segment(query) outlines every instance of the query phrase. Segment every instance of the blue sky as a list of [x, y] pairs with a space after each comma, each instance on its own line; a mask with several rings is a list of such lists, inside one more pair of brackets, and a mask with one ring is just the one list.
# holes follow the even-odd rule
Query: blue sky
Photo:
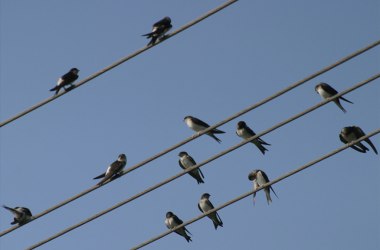
[[[212, 125], [380, 38], [380, 2], [375, 0], [355, 1], [254, 1], [242, 0], [186, 31], [28, 115], [0, 129], [0, 203], [10, 206], [27, 206], [36, 214], [96, 184], [92, 179], [103, 171], [121, 153], [126, 153], [129, 167], [192, 135], [182, 119], [187, 115], [193, 115]], [[140, 35], [149, 32], [153, 23], [165, 16], [171, 17], [174, 30], [224, 2], [222, 1], [18, 1], [2, 0], [1, 7], [0, 117], [1, 121], [52, 95], [48, 90], [53, 87], [59, 77], [73, 67], [80, 68], [80, 80], [144, 46], [148, 41]], [[349, 149], [310, 169], [273, 186], [279, 197], [268, 207], [263, 193], [258, 193], [257, 204], [253, 207], [251, 197], [219, 211], [225, 226], [215, 231], [210, 220], [206, 218], [187, 227], [194, 237], [190, 244], [174, 233], [144, 249], [346, 249], [380, 249], [380, 171], [379, 156], [371, 152], [364, 155]], [[252, 169], [262, 169], [273, 179], [341, 146], [338, 135], [343, 126], [358, 125], [367, 133], [380, 127], [380, 79], [344, 96], [355, 104], [343, 103], [348, 112], [344, 113], [331, 103], [263, 137], [271, 145], [265, 156], [249, 144], [203, 167], [206, 184], [199, 185], [187, 175], [45, 245], [39, 249], [128, 249], [166, 230], [164, 223], [166, 211], [172, 211], [185, 221], [199, 215], [197, 203], [202, 193], [209, 192], [215, 207], [253, 188], [247, 177]], [[227, 133], [220, 136], [222, 144], [204, 136], [100, 189], [1, 238], [0, 249], [23, 249], [131, 196], [181, 171], [177, 154], [186, 150], [198, 163], [242, 141], [235, 134], [236, 123], [243, 119], [257, 133], [321, 101], [313, 87], [323, 80], [339, 90], [343, 90], [379, 72], [380, 48], [375, 48], [277, 99], [221, 127]], [[12, 216], [3, 209], [0, 213], [0, 230], [9, 229]], [[380, 150], [380, 136], [371, 139]]]

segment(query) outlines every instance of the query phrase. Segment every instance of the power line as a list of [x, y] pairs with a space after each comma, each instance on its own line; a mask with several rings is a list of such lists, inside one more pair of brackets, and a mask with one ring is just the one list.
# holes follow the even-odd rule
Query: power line
[[42, 245], [71, 231], [116, 209], [146, 194], [176, 179], [180, 177], [193, 170], [203, 166], [208, 163], [217, 159], [224, 155], [229, 153], [235, 150], [248, 143], [254, 139], [262, 136], [299, 118], [326, 104], [331, 101], [338, 97], [348, 93], [362, 86], [371, 82], [380, 77], [380, 73], [379, 73], [357, 84], [350, 88], [339, 93], [332, 97], [325, 100], [286, 120], [281, 122], [274, 126], [236, 145], [217, 154], [212, 157], [165, 180], [125, 200], [82, 221], [72, 226], [67, 228], [56, 234], [34, 245], [28, 249], [33, 249]]
[[173, 229], [167, 231], [136, 246], [130, 249], [135, 250], [139, 249], [160, 239], [173, 232], [179, 228], [186, 226], [195, 222], [214, 212], [224, 208], [245, 198], [269, 186], [277, 183], [308, 168], [334, 155], [339, 153], [344, 150], [358, 142], [375, 135], [380, 133], [380, 129], [378, 129], [358, 139], [335, 150], [334, 150], [327, 154], [300, 167], [266, 184], [255, 190], [248, 192], [237, 197], [211, 210], [206, 213], [192, 219], [188, 221]]
[[[253, 105], [252, 105], [245, 109], [238, 112], [224, 120], [209, 127], [209, 128], [197, 133], [178, 143], [143, 161], [135, 165], [124, 171], [121, 175], [122, 176], [147, 164], [172, 151], [197, 138], [201, 136], [209, 131], [226, 123], [268, 102], [284, 94], [314, 78], [324, 73], [333, 69], [338, 66], [375, 47], [380, 44], [380, 40], [379, 40], [365, 47], [358, 50], [353, 53], [322, 69], [310, 75], [303, 79], [296, 82], [274, 94]], [[51, 212], [89, 193], [90, 193], [98, 188], [110, 183], [108, 182], [101, 186], [94, 186], [84, 191], [57, 204], [34, 216], [34, 220], [46, 215]], [[5, 230], [0, 233], [0, 237], [5, 235], [20, 227], [20, 225], [17, 225]], [[210, 15], [209, 13], [203, 16]]]
[[[239, 0], [230, 0], [216, 8], [211, 10], [205, 14], [198, 18], [181, 27], [175, 31], [167, 35], [166, 39], [159, 41], [153, 45], [144, 47], [125, 57], [105, 68], [93, 74], [79, 82], [75, 85], [75, 89], [76, 88], [88, 82], [101, 75], [114, 68], [127, 61], [148, 50], [162, 42], [193, 26], [194, 25], [213, 15], [227, 7], [238, 1]], [[69, 92], [66, 91], [48, 98], [36, 104], [14, 116], [0, 123], [0, 128], [7, 124], [22, 117], [23, 116], [43, 106]]]

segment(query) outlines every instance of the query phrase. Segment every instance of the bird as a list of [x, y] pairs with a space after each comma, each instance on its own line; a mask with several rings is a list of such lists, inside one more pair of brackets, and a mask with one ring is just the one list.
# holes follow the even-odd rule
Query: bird
[[15, 224], [22, 225], [28, 222], [33, 219], [32, 213], [31, 212], [28, 208], [24, 207], [19, 207], [11, 208], [4, 205], [3, 206], [4, 208], [11, 212], [14, 216], [14, 220], [9, 224], [13, 225]]
[[[192, 157], [186, 152], [183, 151], [178, 154], [179, 158], [180, 156], [179, 163], [180, 167], [185, 170], [196, 165], [196, 163]], [[193, 169], [193, 170], [187, 173], [191, 176], [196, 180], [198, 184], [204, 183], [203, 179], [201, 179], [205, 177], [204, 176], [200, 168]]]
[[[213, 204], [211, 203], [209, 199], [210, 195], [209, 193], [204, 193], [201, 197], [200, 202], [199, 200], [198, 206], [199, 210], [203, 213], [206, 213], [214, 208]], [[218, 226], [223, 227], [223, 223], [220, 217], [216, 211], [212, 213], [211, 213], [208, 215], [207, 215], [212, 221], [216, 230]]]
[[[186, 116], [184, 119], [184, 120], [188, 127], [197, 132], [199, 132], [206, 129], [211, 126], [199, 119], [191, 116]], [[213, 134], [220, 134], [225, 133], [225, 132], [215, 128], [210, 131], [206, 134], [208, 135], [214, 139], [219, 143], [222, 141]]]
[[[244, 121], [240, 121], [237, 123], [237, 127], [236, 134], [240, 137], [244, 139], [247, 139], [251, 137], [256, 135], [254, 131], [250, 128], [248, 127]], [[265, 155], [265, 151], [267, 151], [269, 150], [262, 145], [266, 145], [271, 146], [260, 138], [258, 137], [250, 142], [256, 145], [263, 155]]]
[[[170, 211], [166, 213], [165, 225], [166, 225], [168, 229], [172, 229], [184, 223], [183, 222], [183, 221], [176, 216], [173, 212]], [[186, 240], [188, 242], [192, 241], [191, 237], [186, 233], [192, 234], [184, 227], [182, 227], [180, 228], [175, 230], [175, 232], [181, 236], [183, 236]]]
[[[332, 87], [329, 84], [322, 82], [315, 86], [315, 90], [323, 99], [327, 99], [339, 93]], [[333, 100], [334, 103], [345, 113], [347, 112], [343, 107], [340, 102], [340, 99], [349, 103], [353, 104], [354, 103], [341, 96], [334, 99]]]
[[108, 166], [106, 172], [92, 179], [97, 179], [104, 178], [96, 185], [101, 185], [105, 183], [107, 181], [111, 179], [114, 179], [119, 177], [121, 172], [125, 166], [127, 161], [126, 156], [125, 154], [120, 154], [118, 157], [118, 159]]
[[[265, 172], [261, 170], [254, 170], [248, 175], [248, 179], [254, 183], [254, 190], [258, 189], [260, 187], [265, 184], [269, 182], [269, 179]], [[264, 190], [265, 192], [268, 205], [272, 202], [272, 200], [270, 195], [270, 191], [271, 189], [277, 198], [279, 198], [278, 197], [274, 190], [271, 186], [268, 186], [264, 188]], [[256, 192], [253, 195], [253, 201], [255, 201]]]
[[[339, 135], [340, 140], [344, 143], [346, 144], [358, 139], [361, 137], [365, 136], [365, 134], [361, 128], [357, 126], [347, 126], [349, 127], [344, 127], [341, 131]], [[362, 142], [358, 142], [350, 147], [359, 152], [364, 153], [369, 150]], [[375, 146], [371, 141], [369, 138], [367, 138], [363, 140], [368, 143], [375, 153], [375, 154], [379, 154]]]
[[[49, 90], [51, 91], [55, 91], [55, 95], [57, 95], [62, 87], [63, 89], [64, 87], [65, 91], [71, 90], [73, 88], [74, 88], [73, 82], [78, 79], [79, 75], [78, 77], [79, 70], [77, 68], [73, 68], [68, 72], [58, 79], [56, 86], [53, 88]], [[70, 85], [70, 88], [66, 89], [67, 84], [68, 85]]]
[[165, 33], [166, 33], [172, 28], [171, 21], [170, 17], [164, 17], [164, 18], [153, 24], [152, 32], [142, 35], [147, 37], [147, 39], [151, 38], [150, 42], [147, 45], [147, 46], [152, 45], [154, 45], [158, 39], [161, 39], [165, 37]]

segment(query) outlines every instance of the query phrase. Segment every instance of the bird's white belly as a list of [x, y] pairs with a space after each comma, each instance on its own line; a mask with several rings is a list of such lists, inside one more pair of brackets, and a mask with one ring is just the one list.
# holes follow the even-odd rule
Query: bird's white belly
[[332, 96], [327, 92], [322, 89], [323, 88], [318, 88], [317, 90], [320, 95], [324, 98], [326, 98], [324, 99], [328, 98]]
[[201, 131], [205, 129], [203, 126], [199, 126], [199, 125], [192, 122], [191, 119], [188, 119], [185, 121], [188, 126], [192, 129], [197, 132]]
[[250, 135], [250, 134], [245, 131], [247, 130], [242, 129], [238, 129], [237, 132], [238, 136], [242, 137], [243, 139], [247, 139], [251, 137], [253, 135]]

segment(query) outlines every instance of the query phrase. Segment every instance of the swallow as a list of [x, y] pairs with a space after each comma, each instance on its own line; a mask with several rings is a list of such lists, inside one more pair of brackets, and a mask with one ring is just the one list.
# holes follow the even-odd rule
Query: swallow
[[[78, 77], [79, 70], [76, 68], [71, 68], [69, 72], [65, 74], [61, 77], [59, 78], [55, 87], [49, 90], [51, 91], [55, 91], [55, 95], [57, 95], [61, 88], [64, 88], [66, 92], [74, 88], [73, 82], [78, 79], [79, 75]], [[71, 85], [70, 86], [67, 90], [66, 87], [67, 85]]]
[[[200, 202], [199, 200], [198, 206], [199, 210], [203, 213], [206, 213], [214, 208], [213, 204], [212, 204], [209, 199], [210, 195], [211, 194], [205, 193], [201, 196]], [[223, 223], [220, 217], [216, 211], [212, 213], [211, 213], [208, 215], [207, 215], [212, 221], [216, 230], [218, 226], [223, 227]]]
[[[254, 183], [254, 190], [258, 189], [260, 187], [265, 184], [269, 182], [269, 178], [267, 176], [264, 171], [260, 170], [254, 170], [248, 175], [248, 179]], [[274, 193], [277, 198], [279, 198], [278, 197], [274, 190], [271, 186], [268, 186], [264, 188], [268, 205], [272, 202], [272, 200], [270, 194], [270, 189]], [[256, 194], [255, 192], [253, 195], [253, 200], [255, 203], [255, 198]]]
[[[240, 137], [244, 139], [247, 139], [251, 137], [256, 135], [254, 131], [248, 127], [244, 121], [240, 121], [237, 123], [237, 127], [236, 134]], [[266, 145], [271, 146], [260, 138], [258, 136], [257, 138], [251, 141], [254, 145], [256, 145], [263, 155], [265, 155], [265, 151], [267, 151], [269, 150], [262, 145]]]
[[[361, 137], [365, 136], [365, 134], [361, 128], [357, 126], [347, 126], [349, 127], [344, 127], [341, 131], [339, 137], [342, 142], [346, 144], [358, 139]], [[365, 152], [370, 150], [364, 145], [360, 142], [359, 142], [355, 144], [350, 147], [357, 151], [363, 153], [367, 153]], [[375, 153], [375, 154], [379, 154], [375, 146], [368, 137], [367, 139], [363, 140], [368, 143]]]
[[[166, 225], [168, 229], [172, 229], [184, 223], [183, 222], [183, 221], [170, 211], [166, 213], [165, 225]], [[175, 230], [175, 232], [181, 236], [183, 236], [186, 240], [188, 242], [192, 241], [191, 237], [186, 233], [192, 234], [184, 227], [182, 227], [180, 228]]]
[[28, 222], [33, 219], [33, 217], [31, 211], [27, 208], [23, 207], [19, 207], [11, 208], [4, 205], [2, 206], [9, 211], [14, 215], [14, 219], [12, 223], [11, 221], [11, 225], [18, 224], [18, 225], [22, 225]]
[[[196, 165], [196, 163], [192, 157], [186, 152], [181, 152], [177, 155], [180, 157], [179, 162], [180, 167], [185, 170]], [[204, 176], [200, 168], [197, 168], [187, 173], [191, 176], [195, 179], [196, 179], [198, 184], [203, 183], [204, 183], [203, 179], [201, 179], [205, 177]]]
[[160, 40], [163, 38], [165, 38], [165, 33], [166, 33], [172, 28], [171, 21], [170, 17], [164, 17], [164, 18], [153, 24], [152, 32], [142, 35], [147, 37], [147, 39], [151, 38], [151, 40], [148, 44], [147, 46], [152, 45], [154, 45], [158, 39]]
[[[326, 83], [322, 83], [324, 82], [318, 84], [315, 86], [315, 90], [323, 99], [327, 99], [339, 93], [336, 90]], [[341, 96], [339, 97], [334, 99], [333, 102], [345, 113], [347, 112], [343, 107], [340, 102], [340, 99], [349, 103], [353, 104], [354, 103]]]
[[[186, 116], [184, 119], [184, 120], [188, 127], [197, 132], [199, 132], [206, 129], [211, 126], [197, 118], [190, 116]], [[219, 130], [215, 128], [208, 132], [207, 135], [208, 135], [214, 139], [219, 143], [222, 141], [213, 134], [221, 134], [226, 132]]]
[[106, 181], [120, 177], [120, 175], [122, 171], [125, 166], [127, 161], [126, 156], [125, 154], [120, 154], [118, 157], [118, 159], [108, 166], [106, 172], [92, 179], [97, 179], [104, 178], [96, 185], [101, 185], [105, 183]]

